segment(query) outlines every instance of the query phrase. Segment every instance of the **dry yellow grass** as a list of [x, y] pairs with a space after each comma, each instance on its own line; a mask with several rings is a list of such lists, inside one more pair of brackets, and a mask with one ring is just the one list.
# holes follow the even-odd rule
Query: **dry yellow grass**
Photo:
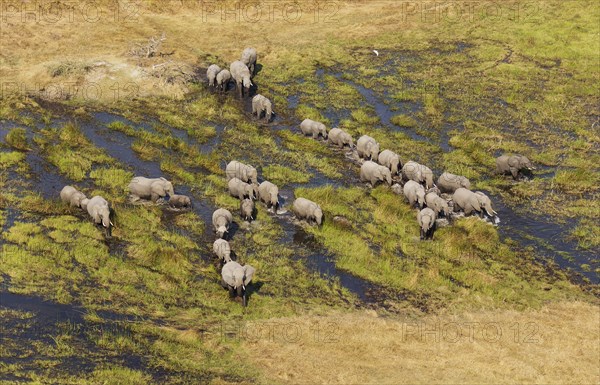
[[594, 305], [579, 302], [550, 304], [539, 310], [522, 312], [504, 311], [435, 316], [430, 316], [420, 319], [402, 319], [380, 318], [373, 312], [314, 317], [280, 319], [249, 325], [239, 333], [248, 356], [259, 367], [264, 369], [265, 382], [291, 384], [488, 384], [509, 383], [555, 384], [598, 384], [600, 380], [600, 309]]

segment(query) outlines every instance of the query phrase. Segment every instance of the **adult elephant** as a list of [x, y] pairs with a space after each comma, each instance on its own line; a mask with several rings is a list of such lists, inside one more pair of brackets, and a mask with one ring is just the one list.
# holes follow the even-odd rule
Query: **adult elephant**
[[168, 197], [175, 195], [172, 183], [163, 177], [157, 178], [148, 178], [139, 176], [132, 179], [128, 187], [132, 196], [142, 199], [149, 199], [153, 202], [155, 202], [160, 198]]
[[367, 160], [377, 161], [379, 154], [380, 150], [380, 146], [377, 141], [373, 138], [367, 135], [363, 135], [358, 139], [357, 144], [357, 151], [360, 158], [369, 159]]
[[221, 272], [222, 278], [221, 284], [223, 288], [227, 289], [231, 298], [234, 298], [236, 295], [242, 298], [242, 303], [244, 307], [247, 306], [247, 299], [246, 295], [247, 287], [250, 283], [255, 273], [255, 270], [252, 266], [248, 265], [243, 266], [233, 260], [224, 265]]
[[475, 212], [481, 216], [485, 213], [491, 218], [498, 214], [492, 208], [490, 199], [483, 192], [473, 192], [464, 188], [459, 188], [454, 193], [452, 197], [454, 204], [454, 210], [461, 209], [464, 211], [465, 215], [469, 215]]
[[392, 178], [390, 170], [386, 167], [378, 164], [372, 161], [365, 161], [362, 165], [360, 171], [360, 181], [368, 181], [374, 188], [377, 182], [384, 182], [391, 186]]
[[336, 145], [340, 147], [344, 147], [346, 145], [353, 149], [354, 143], [352, 136], [343, 130], [339, 128], [332, 128], [328, 134], [328, 138], [329, 142]]
[[270, 205], [276, 213], [279, 206], [279, 200], [278, 195], [279, 191], [276, 185], [268, 181], [263, 181], [258, 188], [259, 196], [259, 200], [265, 204], [269, 207]]
[[252, 102], [252, 115], [256, 114], [259, 120], [264, 112], [265, 115], [265, 119], [268, 123], [274, 113], [272, 109], [272, 104], [270, 100], [261, 94], [258, 94], [253, 97]]
[[235, 82], [240, 97], [244, 97], [244, 89], [249, 96], [250, 91], [250, 87], [253, 85], [250, 79], [250, 72], [247, 66], [241, 61], [233, 61], [230, 66], [230, 73], [232, 78]]
[[320, 136], [327, 140], [328, 136], [326, 127], [323, 123], [309, 119], [306, 119], [301, 122], [300, 126], [301, 132], [305, 135], [312, 135], [313, 138], [316, 139]]
[[292, 206], [292, 210], [297, 218], [301, 220], [304, 219], [309, 223], [313, 221], [318, 225], [322, 225], [323, 213], [321, 207], [316, 203], [304, 198], [297, 198], [294, 202]]
[[466, 177], [458, 175], [453, 174], [448, 172], [444, 172], [437, 180], [437, 186], [441, 192], [448, 193], [453, 193], [459, 188], [463, 188], [470, 189], [470, 181]]
[[519, 173], [523, 174], [523, 171], [530, 171], [535, 170], [535, 168], [528, 158], [524, 156], [518, 155], [502, 155], [496, 159], [496, 169], [497, 173], [502, 174], [511, 174], [514, 180], [518, 178]]
[[402, 168], [402, 176], [404, 180], [411, 180], [420, 183], [424, 183], [426, 189], [430, 189], [434, 186], [433, 179], [433, 173], [431, 169], [414, 161], [408, 161]]
[[391, 173], [397, 176], [401, 169], [402, 165], [399, 155], [391, 151], [386, 149], [381, 152], [378, 157], [378, 163], [390, 169]]
[[244, 63], [248, 68], [250, 72], [252, 78], [255, 74], [255, 67], [257, 60], [257, 51], [255, 48], [249, 47], [243, 50], [240, 61]]
[[99, 196], [95, 196], [89, 200], [86, 208], [88, 213], [92, 218], [95, 224], [100, 224], [104, 227], [107, 238], [108, 236], [110, 238], [113, 224], [110, 219], [110, 207], [107, 201], [103, 197]]
[[416, 182], [411, 180], [412, 181], [407, 181], [403, 187], [404, 194], [408, 201], [411, 208], [417, 203], [419, 208], [422, 209], [424, 204], [425, 196], [425, 191], [422, 185]]
[[226, 176], [228, 181], [233, 178], [237, 178], [243, 181], [243, 182], [257, 184], [257, 170], [252, 166], [244, 164], [238, 161], [232, 161], [227, 164], [226, 169]]

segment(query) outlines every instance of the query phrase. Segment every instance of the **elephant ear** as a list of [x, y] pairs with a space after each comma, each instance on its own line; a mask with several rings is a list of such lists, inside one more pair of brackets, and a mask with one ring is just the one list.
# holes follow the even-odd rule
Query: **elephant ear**
[[99, 213], [99, 209], [96, 207], [94, 207], [92, 211], [92, 215], [95, 223], [97, 223], [101, 222], [101, 219]]
[[244, 286], [247, 286], [251, 281], [253, 277], [256, 269], [249, 265], [245, 265], [247, 266], [244, 266], [245, 273], [244, 278]]
[[474, 209], [478, 211], [481, 211], [480, 201], [478, 196], [476, 195], [475, 194], [474, 198], [471, 203]]

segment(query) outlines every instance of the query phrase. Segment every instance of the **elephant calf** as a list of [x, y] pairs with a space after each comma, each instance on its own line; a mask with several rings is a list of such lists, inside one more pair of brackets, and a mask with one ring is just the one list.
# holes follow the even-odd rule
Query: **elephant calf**
[[255, 48], [248, 47], [243, 50], [240, 61], [242, 62], [248, 67], [251, 77], [253, 77], [255, 73], [255, 67], [257, 60], [257, 52]]
[[351, 135], [339, 128], [332, 128], [328, 134], [328, 138], [329, 142], [336, 145], [340, 147], [344, 147], [346, 145], [353, 149], [354, 145], [353, 139]]
[[496, 159], [496, 169], [497, 173], [502, 174], [511, 174], [515, 180], [518, 179], [519, 173], [523, 174], [523, 171], [528, 171], [535, 170], [535, 168], [527, 157], [519, 155], [514, 155], [510, 156], [506, 155], [502, 155]]
[[229, 194], [241, 200], [246, 199], [244, 198], [249, 198], [253, 200], [257, 199], [254, 186], [243, 181], [238, 178], [234, 177], [235, 178], [230, 179], [228, 183]]
[[420, 240], [429, 239], [433, 239], [433, 233], [435, 229], [435, 224], [437, 217], [436, 213], [430, 208], [425, 208], [420, 210], [417, 215], [417, 219], [421, 229], [420, 232]]
[[225, 263], [232, 261], [231, 256], [231, 248], [229, 242], [223, 239], [217, 239], [213, 244], [213, 250], [215, 254], [219, 259], [220, 260]]
[[175, 195], [172, 183], [164, 178], [147, 178], [138, 176], [133, 178], [128, 187], [132, 196], [142, 199], [150, 199], [155, 203], [159, 198], [163, 198], [166, 196], [171, 196]]
[[237, 178], [244, 182], [255, 184], [257, 184], [257, 171], [254, 167], [242, 163], [237, 161], [232, 161], [227, 164], [226, 169], [226, 176], [228, 181], [233, 178]]
[[402, 167], [402, 164], [399, 155], [391, 151], [386, 149], [379, 154], [378, 159], [378, 163], [383, 166], [388, 167], [393, 175], [398, 175]]
[[207, 76], [210, 88], [216, 86], [215, 80], [216, 80], [217, 75], [221, 70], [219, 66], [215, 64], [213, 64], [208, 67], [207, 72]]
[[246, 290], [252, 279], [255, 273], [255, 269], [249, 265], [242, 266], [238, 263], [234, 261], [230, 261], [223, 266], [221, 274], [222, 278], [221, 284], [223, 288], [227, 289], [231, 298], [234, 298], [236, 295], [242, 298], [242, 303], [244, 307], [247, 306]]
[[240, 212], [241, 216], [245, 221], [249, 221], [254, 220], [253, 216], [255, 207], [254, 202], [253, 200], [249, 199], [243, 199], [240, 203]]
[[85, 195], [81, 192], [71, 186], [64, 186], [60, 193], [60, 197], [63, 202], [69, 203], [69, 205], [73, 207], [77, 207], [81, 208], [85, 210], [88, 202], [89, 201]]
[[230, 211], [220, 208], [213, 213], [212, 218], [212, 223], [218, 238], [223, 238], [225, 234], [229, 231], [230, 226], [233, 221], [233, 217]]
[[470, 189], [470, 181], [466, 177], [445, 172], [438, 178], [437, 185], [441, 192], [448, 193], [453, 193], [459, 188], [463, 188]]
[[434, 192], [430, 192], [425, 195], [425, 202], [428, 207], [432, 209], [436, 214], [436, 216], [440, 216], [440, 212], [445, 218], [449, 218], [450, 212], [448, 204], [446, 200], [440, 197]]
[[424, 204], [425, 196], [425, 191], [422, 185], [414, 181], [409, 181], [404, 184], [403, 190], [404, 194], [408, 200], [409, 204], [412, 209], [416, 202], [421, 210]]
[[469, 215], [475, 212], [481, 216], [485, 213], [490, 217], [494, 217], [497, 213], [493, 209], [491, 205], [491, 200], [483, 192], [473, 192], [464, 188], [459, 188], [454, 192], [452, 199], [454, 203], [454, 210], [461, 209], [464, 211], [465, 215]]
[[227, 91], [231, 78], [231, 74], [229, 70], [225, 69], [223, 69], [217, 74], [216, 78], [217, 88], [222, 92], [223, 92]]
[[323, 214], [322, 210], [319, 205], [307, 199], [303, 198], [297, 198], [293, 203], [292, 210], [297, 218], [301, 220], [304, 219], [309, 223], [314, 221], [318, 225], [322, 225]]
[[313, 138], [316, 139], [320, 136], [327, 140], [328, 136], [326, 126], [322, 123], [310, 119], [306, 119], [301, 122], [300, 126], [301, 132], [305, 135], [312, 135]]
[[177, 208], [191, 208], [191, 205], [192, 206], [190, 197], [183, 195], [173, 194], [175, 195], [170, 196], [169, 199], [168, 203], [170, 207]]
[[367, 135], [363, 135], [358, 139], [357, 144], [357, 150], [359, 158], [368, 159], [374, 161], [378, 160], [380, 150], [380, 146], [377, 141], [373, 138]]
[[252, 115], [257, 114], [256, 115], [259, 120], [264, 112], [265, 115], [265, 119], [268, 123], [274, 113], [272, 109], [272, 104], [270, 100], [261, 94], [258, 94], [253, 97], [252, 102]]
[[364, 181], [368, 181], [374, 188], [377, 182], [385, 182], [391, 186], [392, 182], [391, 172], [387, 167], [380, 165], [372, 161], [367, 161], [362, 164], [360, 171], [360, 180], [364, 182]]
[[267, 208], [272, 207], [276, 212], [279, 206], [278, 191], [278, 187], [274, 184], [268, 181], [263, 181], [258, 188], [258, 193], [260, 201], [267, 205]]
[[110, 208], [108, 203], [103, 197], [99, 196], [95, 196], [89, 200], [86, 208], [88, 213], [96, 224], [100, 224], [104, 227], [107, 237], [110, 237], [112, 229], [113, 224], [110, 219]]
[[408, 161], [402, 168], [402, 175], [403, 179], [408, 181], [410, 180], [414, 181], [418, 183], [424, 183], [426, 189], [430, 189], [434, 186], [433, 179], [433, 174], [432, 170], [425, 166], [413, 161]]

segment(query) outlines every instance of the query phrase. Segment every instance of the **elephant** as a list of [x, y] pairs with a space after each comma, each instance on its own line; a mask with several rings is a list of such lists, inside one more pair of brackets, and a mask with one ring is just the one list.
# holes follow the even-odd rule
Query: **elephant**
[[399, 155], [391, 151], [386, 149], [381, 152], [378, 157], [378, 163], [390, 169], [390, 170], [393, 175], [397, 175], [401, 169], [402, 165]]
[[220, 91], [224, 92], [227, 91], [231, 78], [231, 74], [229, 70], [225, 69], [222, 69], [216, 76], [216, 81], [217, 87]]
[[365, 161], [362, 165], [360, 171], [360, 180], [370, 182], [372, 187], [374, 187], [378, 181], [385, 182], [391, 186], [392, 182], [391, 171], [386, 167], [380, 165], [372, 161]]
[[406, 196], [411, 207], [415, 207], [414, 206], [416, 202], [421, 210], [424, 204], [425, 196], [425, 191], [422, 185], [416, 182], [411, 180], [411, 181], [406, 182], [403, 188], [404, 195]]
[[242, 218], [246, 221], [250, 221], [255, 219], [253, 217], [255, 208], [254, 201], [251, 199], [246, 199], [248, 198], [241, 200], [240, 205], [240, 214]]
[[245, 48], [242, 53], [240, 61], [244, 63], [249, 69], [251, 77], [253, 77], [255, 73], [255, 67], [257, 60], [257, 52], [255, 48], [252, 48], [248, 47], [250, 48]]
[[318, 225], [322, 224], [323, 217], [323, 213], [321, 207], [317, 204], [307, 199], [303, 198], [297, 198], [293, 203], [292, 210], [295, 215], [299, 220], [304, 219], [308, 222], [314, 221]]
[[212, 222], [216, 233], [218, 238], [224, 238], [225, 233], [227, 233], [231, 224], [233, 221], [233, 217], [230, 211], [226, 209], [220, 208], [213, 212], [212, 218]]
[[108, 203], [103, 197], [99, 196], [93, 196], [89, 201], [86, 208], [88, 213], [96, 224], [101, 224], [105, 228], [106, 236], [111, 237], [112, 226], [114, 226], [110, 219], [110, 208]]
[[425, 202], [427, 206], [436, 212], [436, 216], [440, 216], [440, 213], [442, 213], [444, 217], [449, 218], [450, 210], [448, 204], [446, 200], [440, 197], [434, 192], [428, 192], [425, 196]]
[[167, 196], [171, 197], [171, 196], [175, 195], [172, 183], [163, 177], [157, 178], [147, 178], [138, 176], [132, 179], [128, 187], [132, 196], [142, 199], [146, 199], [150, 198], [155, 203], [159, 198]]
[[311, 135], [316, 140], [320, 134], [326, 140], [328, 137], [326, 126], [322, 123], [310, 119], [306, 119], [301, 122], [300, 127], [301, 130], [304, 135]]
[[329, 142], [343, 148], [347, 144], [350, 148], [354, 148], [354, 144], [352, 136], [346, 132], [339, 128], [332, 128], [328, 134], [328, 138]]
[[210, 88], [216, 86], [216, 82], [215, 82], [217, 75], [221, 70], [221, 69], [218, 65], [214, 64], [213, 64], [208, 67], [207, 72], [207, 76]]
[[271, 101], [267, 98], [260, 94], [258, 94], [253, 97], [252, 102], [252, 115], [256, 114], [259, 120], [264, 112], [265, 115], [265, 120], [268, 122], [274, 114]]
[[85, 210], [87, 208], [83, 206], [88, 202], [88, 201], [86, 196], [75, 188], [71, 186], [64, 186], [60, 193], [60, 197], [63, 202], [67, 202], [70, 206], [75, 207], [81, 208]]
[[417, 215], [417, 219], [421, 229], [420, 232], [420, 240], [429, 239], [433, 239], [433, 233], [435, 229], [435, 225], [437, 217], [435, 211], [428, 207], [419, 211]]
[[466, 215], [471, 215], [475, 210], [480, 216], [484, 216], [484, 211], [488, 216], [493, 217], [497, 214], [493, 209], [491, 205], [491, 202], [485, 194], [481, 192], [473, 192], [465, 188], [458, 188], [454, 193], [452, 197], [454, 204], [454, 210], [462, 209]]
[[502, 174], [512, 174], [514, 180], [518, 179], [519, 173], [523, 173], [523, 170], [531, 171], [536, 169], [535, 168], [527, 157], [519, 155], [502, 155], [496, 159], [496, 167], [497, 173]]
[[244, 182], [250, 183], [257, 184], [257, 170], [253, 167], [242, 163], [237, 161], [232, 161], [227, 164], [226, 169], [226, 174], [227, 180], [231, 180], [233, 178], [237, 178]]
[[425, 166], [413, 161], [408, 161], [402, 168], [402, 175], [403, 179], [407, 180], [411, 180], [420, 183], [425, 183], [425, 188], [428, 189], [432, 188], [434, 186], [433, 179], [433, 174], [432, 170]]
[[226, 263], [232, 261], [231, 256], [231, 248], [228, 241], [227, 241], [223, 239], [217, 239], [213, 244], [213, 250], [214, 252], [221, 261]]
[[222, 278], [221, 284], [223, 288], [227, 289], [229, 292], [230, 298], [234, 298], [236, 295], [242, 298], [242, 303], [245, 308], [247, 306], [246, 289], [250, 283], [255, 273], [255, 269], [249, 265], [242, 266], [238, 263], [234, 261], [230, 261], [223, 266], [221, 274]]
[[241, 200], [246, 199], [244, 198], [249, 198], [253, 200], [257, 199], [254, 186], [243, 181], [238, 178], [234, 177], [234, 178], [230, 179], [228, 183], [229, 192], [232, 196], [236, 197]]
[[453, 193], [459, 188], [463, 188], [470, 189], [470, 181], [466, 177], [445, 172], [438, 178], [437, 185], [441, 192], [449, 193]]
[[243, 62], [239, 61], [234, 61], [230, 66], [230, 73], [232, 78], [236, 84], [236, 88], [238, 91], [240, 97], [243, 97], [245, 88], [247, 94], [249, 95], [250, 91], [250, 87], [254, 85], [253, 84], [250, 79], [250, 73], [248, 68]]
[[258, 188], [259, 196], [259, 200], [267, 205], [267, 207], [271, 206], [276, 213], [279, 206], [278, 192], [278, 187], [274, 184], [268, 181], [263, 181]]
[[170, 196], [168, 202], [169, 206], [176, 208], [191, 208], [192, 206], [191, 200], [189, 196], [183, 195], [173, 194], [175, 195]]
[[371, 160], [373, 161], [377, 161], [379, 155], [380, 149], [379, 145], [375, 139], [367, 135], [363, 135], [358, 139], [357, 144], [357, 150], [359, 157]]

